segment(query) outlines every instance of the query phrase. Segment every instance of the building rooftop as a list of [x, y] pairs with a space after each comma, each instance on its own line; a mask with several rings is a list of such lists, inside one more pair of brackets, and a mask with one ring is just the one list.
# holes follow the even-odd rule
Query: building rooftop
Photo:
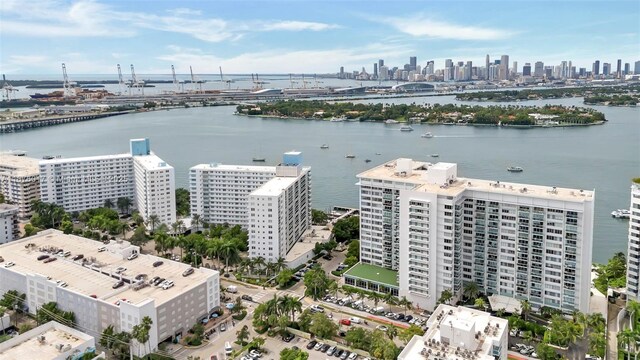
[[148, 170], [172, 169], [173, 167], [156, 155], [152, 153], [148, 155], [138, 155], [133, 157], [137, 163], [138, 163]]
[[72, 162], [80, 162], [96, 160], [103, 160], [125, 158], [132, 158], [131, 154], [127, 153], [121, 153], [123, 154], [100, 155], [94, 156], [78, 157], [66, 158], [62, 157], [53, 159], [45, 160], [40, 160], [39, 164], [62, 164]]
[[[399, 358], [405, 360], [416, 360], [436, 357], [451, 360], [475, 359], [480, 360], [494, 360], [495, 358], [492, 353], [494, 345], [499, 346], [504, 333], [508, 330], [508, 321], [504, 319], [493, 317], [489, 313], [460, 306], [456, 307], [441, 304], [436, 309], [427, 322], [428, 329], [423, 336], [414, 336], [404, 349]], [[501, 351], [507, 351], [506, 347]]]
[[0, 174], [6, 174], [14, 176], [39, 176], [39, 160], [37, 159], [24, 156], [18, 156], [7, 153], [0, 153]]
[[270, 172], [275, 173], [277, 167], [273, 166], [265, 166], [243, 165], [228, 165], [216, 163], [212, 163], [208, 164], [199, 164], [195, 166], [191, 167], [191, 169], [205, 170], [209, 170], [232, 171], [238, 171], [261, 172]]
[[[150, 255], [140, 254], [136, 259], [129, 261], [122, 255], [126, 249], [132, 247], [128, 242], [112, 242], [106, 246], [107, 250], [99, 253], [98, 248], [106, 245], [101, 242], [72, 235], [66, 235], [56, 230], [45, 230], [31, 237], [19, 240], [0, 246], [0, 255], [8, 262], [15, 262], [14, 266], [5, 270], [39, 275], [50, 278], [50, 281], [55, 282], [59, 280], [68, 284], [67, 289], [111, 303], [124, 299], [136, 304], [148, 299], [154, 299], [157, 306], [199, 285], [216, 272], [205, 268], [196, 269], [194, 273], [187, 277], [181, 275], [190, 265]], [[154, 286], [147, 286], [136, 291], [130, 284], [136, 283], [135, 277], [140, 274], [146, 274], [147, 280], [157, 276], [174, 281], [175, 285], [167, 290]], [[39, 250], [48, 247], [53, 247], [71, 252], [69, 257], [58, 257], [56, 261], [46, 263], [37, 260], [38, 255], [47, 254]], [[126, 284], [116, 290], [111, 287], [122, 278]], [[73, 256], [81, 254], [85, 257], [81, 260], [73, 261]], [[120, 267], [128, 269], [119, 275], [114, 272]], [[162, 266], [152, 267], [155, 261], [163, 261]]]
[[77, 347], [81, 353], [87, 347], [95, 349], [95, 342], [94, 338], [77, 330], [68, 327], [56, 322], [52, 321], [8, 340], [0, 344], [0, 360], [31, 359], [35, 356], [39, 359], [54, 359], [59, 358], [64, 354], [71, 354]]
[[298, 177], [274, 177], [257, 189], [253, 191], [250, 195], [261, 196], [277, 196], [284, 190], [297, 181]]
[[373, 265], [361, 263], [358, 263], [350, 269], [343, 274], [348, 275], [354, 277], [369, 280], [367, 281], [398, 287], [399, 285], [397, 278], [397, 272], [395, 271]]
[[14, 205], [3, 203], [1, 204], [0, 205], [0, 213], [8, 212], [13, 211], [19, 211], [19, 207], [18, 205]]
[[396, 165], [396, 159], [356, 175], [360, 178], [364, 178], [411, 183], [416, 184], [415, 191], [429, 192], [447, 196], [455, 196], [465, 191], [480, 191], [484, 192], [533, 197], [558, 200], [581, 202], [594, 200], [594, 191], [547, 186], [505, 182], [497, 180], [487, 180], [457, 177], [455, 181], [447, 184], [432, 184], [425, 179], [430, 170], [442, 171], [450, 168], [452, 164], [446, 163], [431, 164], [427, 162], [411, 161], [411, 172], [399, 172]]

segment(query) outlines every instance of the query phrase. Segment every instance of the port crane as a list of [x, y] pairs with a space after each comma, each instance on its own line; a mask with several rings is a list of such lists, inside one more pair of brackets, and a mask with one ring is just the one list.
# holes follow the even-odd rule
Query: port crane
[[77, 83], [75, 82], [70, 81], [68, 76], [66, 67], [65, 63], [62, 63], [63, 80], [63, 84], [64, 92], [65, 96], [71, 96], [75, 95], [74, 92], [74, 88]]
[[295, 81], [292, 79], [292, 75], [290, 72], [289, 77], [290, 82], [290, 86], [293, 90], [294, 86], [294, 84], [297, 84], [298, 82], [299, 81]]
[[[195, 77], [193, 73], [192, 66], [190, 66], [191, 82], [193, 91], [196, 92], [202, 93], [202, 83], [205, 81], [200, 80]], [[196, 85], [194, 84], [198, 84], [199, 91], [196, 91]]]
[[[123, 93], [123, 89], [124, 87], [128, 87], [123, 78], [123, 77], [120, 64], [117, 64], [117, 68], [119, 81], [119, 92], [121, 96]], [[129, 86], [129, 95], [131, 95], [131, 89]]]
[[16, 91], [20, 91], [19, 90], [15, 88], [10, 84], [7, 82], [5, 74], [3, 74], [3, 84], [2, 88], [3, 92], [3, 98], [10, 101], [12, 92]]
[[171, 65], [172, 74], [173, 78], [173, 83], [176, 89], [175, 92], [178, 93], [179, 93], [181, 89], [180, 88], [182, 85], [182, 92], [184, 92], [184, 82], [182, 81], [178, 81], [176, 75], [174, 65]]
[[225, 82], [227, 86], [227, 89], [230, 89], [230, 84], [234, 81], [231, 79], [224, 79], [222, 69], [220, 65], [219, 69], [220, 73], [221, 82]]
[[143, 96], [144, 94], [144, 81], [142, 80], [137, 80], [137, 78], [135, 72], [134, 66], [132, 63], [130, 67], [131, 69], [132, 80], [130, 84], [130, 88], [133, 87], [135, 87], [139, 89], [140, 92], [140, 89]]
[[322, 81], [318, 81], [317, 78], [317, 74], [314, 74], [315, 88], [319, 88], [318, 84], [320, 83], [324, 83]]
[[306, 89], [306, 84], [310, 84], [311, 83], [310, 81], [306, 81], [305, 78], [304, 74], [302, 74], [302, 78], [303, 88]]
[[259, 80], [259, 76], [256, 72], [255, 77], [253, 73], [252, 76], [252, 81], [254, 84], [255, 85], [254, 90], [259, 90], [263, 88], [262, 85], [266, 84], [266, 82], [262, 81]]

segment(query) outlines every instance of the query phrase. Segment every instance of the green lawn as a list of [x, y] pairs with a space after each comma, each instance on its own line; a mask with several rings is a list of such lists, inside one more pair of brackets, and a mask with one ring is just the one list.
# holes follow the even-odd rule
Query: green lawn
[[397, 272], [395, 271], [372, 265], [359, 263], [354, 266], [343, 274], [346, 276], [350, 276], [367, 280], [378, 283], [392, 286], [396, 287], [400, 286], [397, 280]]

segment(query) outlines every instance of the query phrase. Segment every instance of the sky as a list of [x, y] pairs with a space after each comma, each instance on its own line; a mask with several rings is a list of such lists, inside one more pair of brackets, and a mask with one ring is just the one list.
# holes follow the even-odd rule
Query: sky
[[452, 1], [436, 0], [428, 1], [354, 0], [332, 1], [260, 1], [66, 0], [1, 0], [0, 5], [0, 72], [10, 75], [31, 74], [59, 74], [63, 62], [70, 74], [116, 74], [116, 63], [127, 69], [133, 63], [138, 74], [169, 74], [173, 64], [177, 73], [186, 74], [191, 66], [196, 74], [217, 74], [220, 66], [226, 74], [336, 73], [342, 65], [346, 71], [366, 69], [370, 73], [378, 59], [384, 59], [386, 65], [400, 67], [409, 62], [409, 56], [417, 56], [419, 65], [424, 66], [428, 60], [435, 60], [436, 69], [444, 67], [444, 60], [469, 61], [482, 67], [487, 53], [494, 59], [506, 54], [521, 67], [526, 62], [544, 61], [546, 65], [557, 65], [562, 61], [572, 61], [575, 66], [590, 69], [594, 59], [615, 64], [619, 58], [632, 64], [640, 59], [640, 1]]

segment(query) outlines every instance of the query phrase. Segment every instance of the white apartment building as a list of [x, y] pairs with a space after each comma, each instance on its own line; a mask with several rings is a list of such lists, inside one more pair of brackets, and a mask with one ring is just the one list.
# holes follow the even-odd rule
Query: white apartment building
[[16, 205], [0, 204], [0, 244], [6, 243], [18, 239], [20, 235], [19, 230], [18, 221], [19, 207]]
[[594, 192], [581, 190], [463, 178], [457, 178], [457, 164], [443, 163], [433, 164], [404, 159], [398, 159], [359, 174], [361, 213], [361, 262], [398, 270], [400, 296], [405, 296], [422, 308], [433, 309], [443, 290], [449, 290], [455, 295], [460, 295], [464, 282], [475, 282], [486, 295], [496, 294], [530, 301], [534, 308], [546, 306], [569, 312], [573, 310], [588, 311], [593, 230]]
[[39, 198], [40, 194], [39, 189], [40, 179], [38, 159], [31, 158], [3, 152], [0, 156], [0, 191], [6, 200], [18, 205], [19, 209], [18, 216], [23, 219], [31, 215], [31, 202]]
[[628, 256], [627, 259], [627, 296], [634, 300], [640, 301], [640, 178], [635, 178], [631, 188], [630, 214], [629, 227]]
[[[46, 323], [10, 339], [0, 343], [0, 359], [33, 359], [37, 354], [37, 359], [42, 360], [64, 360], [73, 358], [77, 355], [79, 359], [83, 354], [94, 352], [96, 350], [94, 337], [72, 328], [54, 321]], [[105, 358], [96, 354], [96, 358]]]
[[226, 165], [213, 163], [196, 165], [190, 169], [189, 181], [190, 201], [191, 214], [199, 214], [205, 222], [212, 224], [220, 224], [225, 223], [246, 227], [248, 223], [248, 198], [249, 194], [263, 185], [276, 176], [276, 166], [260, 166]]
[[[0, 294], [13, 289], [26, 294], [26, 304], [30, 313], [34, 314], [45, 303], [56, 302], [59, 309], [74, 312], [78, 329], [98, 339], [106, 327], [112, 324], [117, 331], [130, 331], [145, 316], [149, 316], [153, 322], [150, 333], [151, 352], [157, 349], [157, 344], [166, 340], [185, 335], [192, 326], [211, 314], [220, 304], [219, 272], [202, 267], [187, 276], [182, 275], [189, 265], [149, 255], [139, 254], [140, 248], [125, 241], [113, 241], [108, 245], [78, 236], [66, 235], [57, 230], [45, 230], [36, 235], [0, 246], [0, 255], [5, 259], [0, 268]], [[157, 277], [173, 281], [174, 285], [166, 290], [158, 286], [150, 285], [150, 280]], [[145, 355], [147, 347], [134, 345], [134, 354]], [[71, 252], [66, 258], [52, 254], [59, 249]], [[57, 260], [47, 263], [37, 258], [44, 254]], [[138, 257], [132, 260], [126, 260], [132, 253], [139, 253]], [[114, 284], [123, 280], [123, 285], [114, 289]], [[159, 266], [153, 265], [161, 261]]]
[[311, 180], [310, 168], [304, 168], [299, 164], [288, 164], [277, 166], [275, 177], [249, 195], [249, 256], [253, 258], [259, 256], [264, 257], [267, 262], [276, 262], [280, 257], [284, 258], [294, 245], [311, 226]]
[[427, 322], [428, 329], [423, 336], [414, 335], [398, 357], [398, 360], [413, 360], [437, 358], [456, 360], [472, 359], [481, 360], [506, 360], [508, 356], [508, 320], [491, 316], [489, 313], [461, 306], [457, 307], [441, 304], [436, 309]]
[[40, 188], [42, 202], [54, 203], [63, 206], [66, 211], [81, 211], [104, 206], [105, 200], [110, 200], [115, 204], [120, 197], [129, 198], [145, 220], [151, 215], [156, 214], [162, 222], [168, 224], [175, 222], [176, 213], [175, 206], [175, 178], [174, 169], [150, 151], [148, 139], [134, 139], [130, 141], [131, 152], [123, 154], [72, 158], [59, 158], [39, 161], [41, 183]]

